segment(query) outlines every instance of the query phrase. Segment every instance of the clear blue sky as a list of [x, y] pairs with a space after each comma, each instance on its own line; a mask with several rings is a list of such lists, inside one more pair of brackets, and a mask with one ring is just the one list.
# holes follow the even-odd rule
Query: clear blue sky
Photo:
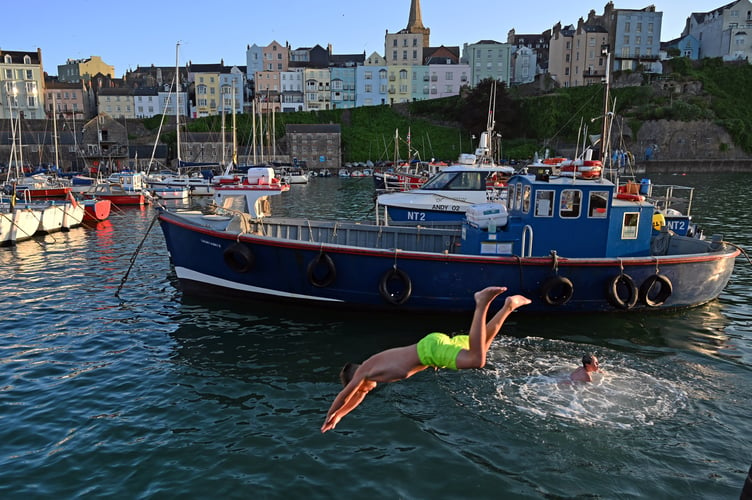
[[[65, 63], [68, 58], [81, 59], [96, 55], [115, 67], [115, 75], [121, 78], [127, 69], [142, 65], [171, 66], [175, 64], [175, 44], [181, 40], [180, 63], [218, 63], [222, 58], [227, 65], [245, 65], [246, 46], [254, 43], [263, 47], [275, 40], [283, 44], [287, 41], [293, 48], [332, 44], [335, 54], [384, 52], [384, 32], [393, 33], [406, 28], [411, 0], [381, 0], [377, 2], [334, 0], [319, 4], [294, 0], [279, 2], [232, 1], [215, 3], [218, 12], [196, 19], [197, 8], [190, 1], [176, 9], [173, 2], [134, 0], [114, 3], [85, 0], [59, 6], [50, 0], [44, 0], [39, 10], [21, 1], [5, 2], [2, 12], [5, 22], [0, 34], [0, 48], [4, 50], [31, 51], [41, 48], [45, 72], [57, 75], [57, 66]], [[431, 30], [430, 46], [460, 46], [488, 38], [503, 42], [512, 27], [519, 33], [540, 33], [559, 22], [563, 25], [575, 24], [591, 10], [602, 13], [607, 0], [540, 0], [532, 2], [459, 2], [455, 0], [421, 0], [423, 24]], [[615, 8], [642, 9], [652, 4], [663, 13], [662, 41], [678, 38], [691, 12], [706, 12], [727, 4], [727, 0], [614, 0]], [[104, 20], [123, 19], [125, 23], [119, 26], [108, 25]]]

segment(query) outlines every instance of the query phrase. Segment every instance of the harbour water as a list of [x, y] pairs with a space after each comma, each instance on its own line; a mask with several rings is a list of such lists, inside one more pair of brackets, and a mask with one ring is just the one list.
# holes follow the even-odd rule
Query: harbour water
[[[232, 303], [183, 296], [172, 270], [153, 208], [116, 211], [107, 222], [1, 249], [0, 426], [0, 497], [5, 498], [582, 498], [738, 498], [752, 459], [752, 440], [749, 423], [752, 391], [752, 265], [740, 256], [732, 280], [718, 301], [690, 310], [658, 314], [572, 316], [513, 315], [492, 347], [486, 369], [460, 372], [425, 371], [406, 381], [379, 387], [331, 433], [319, 433], [326, 411], [339, 389], [337, 373], [345, 361], [359, 361], [379, 350], [412, 342], [429, 331], [465, 332], [470, 317], [390, 317], [282, 306], [264, 302]], [[719, 174], [652, 179], [696, 186], [695, 217], [707, 233], [723, 233], [727, 240], [752, 250], [752, 232], [747, 214], [752, 175]], [[271, 202], [275, 214], [372, 219], [373, 188], [369, 179], [327, 178], [296, 186]], [[588, 350], [598, 355], [605, 373], [591, 385], [558, 384]]]

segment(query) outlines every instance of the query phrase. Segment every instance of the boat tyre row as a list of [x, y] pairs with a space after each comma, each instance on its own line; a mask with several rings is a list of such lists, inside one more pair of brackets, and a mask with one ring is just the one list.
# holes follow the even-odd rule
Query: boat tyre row
[[[412, 295], [412, 282], [408, 274], [395, 266], [382, 275], [379, 284], [379, 292], [383, 299], [394, 305], [404, 304]], [[326, 252], [320, 252], [315, 258], [310, 261], [307, 267], [307, 278], [312, 285], [319, 288], [324, 288], [333, 284], [337, 277], [337, 272], [334, 262]], [[255, 259], [250, 249], [246, 246], [239, 243], [234, 243], [225, 250], [223, 256], [226, 265], [232, 270], [238, 273], [246, 273], [252, 269]]]
[[[607, 298], [610, 304], [619, 309], [627, 310], [633, 308], [640, 300], [649, 307], [657, 307], [663, 304], [671, 295], [673, 291], [673, 285], [668, 277], [657, 273], [650, 276], [638, 287], [629, 275], [621, 273], [610, 280], [607, 287]], [[564, 305], [570, 301], [574, 292], [574, 285], [570, 279], [560, 276], [553, 276], [544, 282], [540, 289], [541, 299], [547, 304], [553, 306]]]

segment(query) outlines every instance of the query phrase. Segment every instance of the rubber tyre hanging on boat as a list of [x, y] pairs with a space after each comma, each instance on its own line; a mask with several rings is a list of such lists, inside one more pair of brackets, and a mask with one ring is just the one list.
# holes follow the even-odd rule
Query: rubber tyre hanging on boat
[[[317, 287], [322, 288], [327, 287], [333, 283], [337, 276], [336, 268], [330, 256], [324, 252], [320, 252], [314, 259], [312, 259], [307, 268], [307, 276], [311, 284]], [[322, 265], [326, 272], [321, 276], [317, 271], [320, 267]]]
[[[617, 308], [627, 310], [632, 308], [636, 305], [640, 295], [639, 291], [633, 279], [627, 274], [621, 273], [610, 280], [607, 289], [607, 297], [610, 304]], [[627, 294], [626, 298], [622, 298], [621, 291], [626, 290]]]
[[253, 266], [255, 259], [250, 249], [246, 246], [239, 243], [235, 243], [224, 250], [223, 257], [226, 264], [230, 269], [238, 273], [247, 273]]
[[[395, 267], [394, 267], [383, 275], [379, 283], [379, 291], [382, 297], [388, 302], [394, 305], [400, 305], [405, 303], [410, 298], [412, 291], [412, 283], [407, 273]], [[395, 292], [390, 292], [390, 282], [397, 280], [403, 289]]]
[[557, 276], [553, 276], [544, 282], [540, 289], [540, 294], [541, 298], [546, 304], [558, 306], [566, 304], [572, 298], [574, 289], [573, 284], [568, 278]]
[[[640, 287], [640, 297], [645, 304], [650, 307], [657, 307], [665, 303], [666, 300], [671, 296], [673, 289], [672, 283], [668, 277], [656, 273], [647, 278]], [[655, 286], [658, 286], [658, 290], [654, 292]]]

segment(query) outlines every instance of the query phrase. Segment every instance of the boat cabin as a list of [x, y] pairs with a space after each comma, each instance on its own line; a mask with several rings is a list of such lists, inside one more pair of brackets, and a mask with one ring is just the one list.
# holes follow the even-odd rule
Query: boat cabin
[[528, 256], [548, 256], [553, 250], [561, 257], [621, 257], [650, 255], [650, 247], [653, 231], [654, 206], [639, 195], [625, 195], [617, 193], [613, 183], [605, 179], [587, 180], [538, 174], [538, 175], [514, 175], [508, 182], [508, 196], [505, 204], [491, 204], [475, 205], [468, 210], [463, 232], [462, 252], [470, 254], [488, 254]]

